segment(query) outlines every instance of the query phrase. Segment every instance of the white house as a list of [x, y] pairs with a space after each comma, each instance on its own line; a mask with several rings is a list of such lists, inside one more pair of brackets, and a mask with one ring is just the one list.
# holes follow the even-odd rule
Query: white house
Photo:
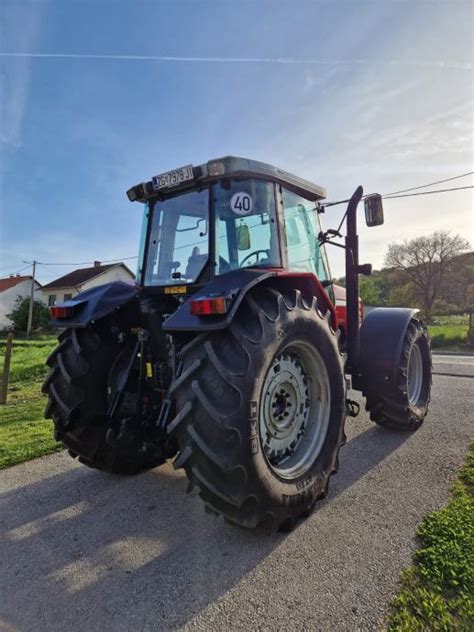
[[[31, 292], [32, 276], [27, 276], [13, 275], [9, 277], [0, 278], [0, 330], [11, 328], [12, 323], [6, 315], [13, 311], [17, 298], [28, 298]], [[35, 280], [34, 300], [42, 301], [41, 285]]]
[[43, 301], [46, 305], [51, 306], [69, 299], [84, 291], [100, 285], [115, 281], [120, 281], [132, 284], [135, 284], [135, 276], [125, 264], [121, 263], [102, 265], [100, 261], [95, 261], [93, 267], [78, 269], [63, 276], [43, 286], [42, 289]]

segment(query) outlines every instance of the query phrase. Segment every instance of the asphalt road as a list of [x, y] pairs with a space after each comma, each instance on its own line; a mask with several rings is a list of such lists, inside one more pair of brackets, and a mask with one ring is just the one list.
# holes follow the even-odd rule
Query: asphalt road
[[332, 480], [331, 494], [313, 515], [290, 534], [266, 537], [236, 529], [205, 513], [198, 497], [185, 494], [186, 479], [167, 465], [134, 478], [114, 477], [82, 467], [62, 452], [5, 470], [0, 475], [0, 630], [112, 632], [186, 629], [193, 630], [375, 630], [382, 627], [387, 604], [394, 593], [401, 570], [410, 563], [416, 525], [428, 511], [443, 506], [449, 495], [449, 487], [474, 435], [473, 405], [474, 379], [450, 376], [455, 373], [474, 375], [474, 358], [435, 357], [435, 371], [449, 375], [435, 375], [431, 411], [424, 425], [416, 434], [406, 435], [377, 428], [362, 413], [357, 420], [347, 420], [348, 442], [341, 452], [341, 471]]
[[449, 355], [433, 354], [433, 371], [439, 375], [453, 376], [460, 375], [474, 377], [474, 356], [470, 355]]

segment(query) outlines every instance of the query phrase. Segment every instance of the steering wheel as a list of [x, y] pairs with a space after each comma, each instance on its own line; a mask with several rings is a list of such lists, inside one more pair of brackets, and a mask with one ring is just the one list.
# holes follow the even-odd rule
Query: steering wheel
[[252, 256], [256, 256], [257, 259], [256, 264], [260, 263], [259, 262], [259, 254], [262, 253], [266, 254], [268, 258], [269, 251], [265, 249], [258, 249], [248, 254], [241, 262], [239, 266], [241, 268], [246, 261]]

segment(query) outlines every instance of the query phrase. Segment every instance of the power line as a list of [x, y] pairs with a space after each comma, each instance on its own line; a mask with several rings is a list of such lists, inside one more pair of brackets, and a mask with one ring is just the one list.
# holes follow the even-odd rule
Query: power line
[[[10, 275], [14, 275], [18, 274], [23, 271], [31, 267], [31, 263], [30, 265], [24, 267], [18, 270], [9, 273]], [[6, 269], [5, 267], [4, 270]]]
[[391, 193], [384, 194], [384, 196], [390, 196], [424, 188], [426, 188], [430, 186], [434, 186], [440, 184], [450, 181], [466, 177], [474, 174], [474, 172], [472, 171], [467, 173], [455, 176], [427, 184], [396, 191]]
[[[5, 271], [11, 270], [12, 268], [16, 267], [16, 265], [14, 266], [8, 265], [10, 266], [6, 266], [3, 268], [1, 270], [2, 274]], [[18, 263], [17, 265], [19, 265]]]
[[[380, 196], [384, 199], [391, 199], [407, 197], [415, 196], [448, 192], [461, 190], [470, 189], [474, 188], [474, 184], [462, 187], [455, 187], [446, 189], [442, 189], [433, 191], [427, 191], [416, 193], [408, 193], [399, 195], [391, 194], [383, 194]], [[334, 202], [330, 202], [326, 204], [322, 202], [321, 206], [325, 208], [327, 207], [349, 202], [350, 198], [341, 200]], [[367, 194], [362, 197], [362, 199], [369, 197], [374, 194]], [[429, 185], [425, 185], [415, 188], [422, 188]], [[406, 189], [409, 190], [414, 190], [412, 189]]]
[[474, 185], [470, 185], [468, 186], [451, 188], [432, 191], [427, 191], [415, 193], [409, 193], [401, 195], [384, 195], [382, 199], [390, 199], [407, 197], [424, 195], [431, 194], [442, 193], [461, 190], [470, 189], [474, 188]]
[[[87, 261], [83, 262], [38, 262], [45, 266], [63, 266], [84, 265], [88, 265], [94, 262], [91, 261]], [[134, 256], [109, 260], [104, 260], [100, 263], [108, 263], [119, 262], [128, 260], [137, 259], [139, 255]]]
[[42, 267], [46, 272], [42, 272], [43, 276], [45, 274], [50, 277], [56, 277], [56, 274], [54, 274], [50, 271], [42, 264], [38, 262], [38, 265]]

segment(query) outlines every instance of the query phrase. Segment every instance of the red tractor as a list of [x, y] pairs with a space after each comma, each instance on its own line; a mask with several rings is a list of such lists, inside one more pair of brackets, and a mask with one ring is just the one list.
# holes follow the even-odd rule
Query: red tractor
[[[362, 320], [358, 289], [358, 274], [370, 274], [370, 265], [359, 265], [356, 211], [364, 192], [360, 186], [348, 202], [345, 243], [346, 265], [346, 290], [332, 286], [324, 245], [341, 236], [338, 230], [322, 231], [319, 220], [326, 195], [325, 189], [265, 163], [227, 156], [196, 167], [190, 165], [152, 178], [128, 190], [128, 198], [144, 204], [144, 218], [139, 257], [138, 286], [112, 283], [89, 290], [51, 309], [54, 324], [62, 329], [58, 347], [47, 360], [51, 370], [42, 389], [50, 396], [45, 415], [54, 419], [55, 435], [81, 463], [109, 472], [134, 473], [154, 467], [174, 456], [174, 468], [184, 468], [191, 487], [196, 486], [208, 509], [239, 525], [271, 531], [289, 528], [313, 510], [316, 501], [326, 495], [329, 479], [338, 467], [338, 453], [345, 440], [345, 416], [357, 414], [358, 405], [347, 398], [348, 386], [363, 393], [371, 419], [380, 425], [406, 431], [417, 430], [427, 413], [431, 387], [431, 356], [427, 332], [414, 309], [378, 308]], [[365, 197], [366, 220], [369, 227], [384, 223], [381, 196]]]

